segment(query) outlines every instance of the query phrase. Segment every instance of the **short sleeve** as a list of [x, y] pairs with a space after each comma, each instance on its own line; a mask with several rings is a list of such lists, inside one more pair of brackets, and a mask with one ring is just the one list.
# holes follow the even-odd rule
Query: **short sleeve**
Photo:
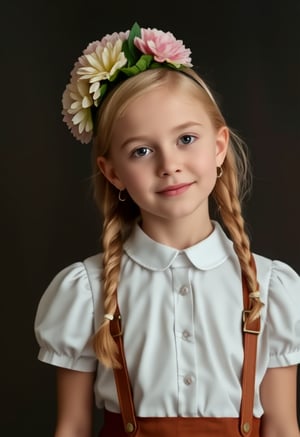
[[273, 261], [269, 287], [269, 294], [267, 314], [267, 327], [269, 336], [270, 356], [269, 367], [278, 367], [298, 364], [300, 361], [300, 277], [291, 267], [284, 263], [279, 261]]
[[83, 263], [77, 262], [66, 268], [56, 275], [42, 296], [38, 305], [34, 325], [35, 336], [40, 347], [38, 357], [41, 361], [61, 367], [81, 371], [94, 371], [96, 367], [96, 358], [92, 346], [92, 336], [94, 332], [94, 306], [92, 293], [87, 272]]

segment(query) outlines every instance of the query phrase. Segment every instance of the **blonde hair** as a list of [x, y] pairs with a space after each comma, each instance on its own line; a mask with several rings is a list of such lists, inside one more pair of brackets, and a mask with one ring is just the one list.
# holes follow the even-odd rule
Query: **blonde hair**
[[[94, 194], [97, 206], [103, 215], [103, 232], [102, 236], [103, 256], [103, 280], [104, 313], [114, 314], [117, 307], [117, 291], [119, 280], [123, 244], [140, 216], [139, 208], [128, 195], [125, 203], [118, 200], [118, 190], [99, 172], [96, 161], [97, 156], [109, 157], [111, 138], [115, 120], [125, 111], [128, 104], [138, 97], [158, 87], [179, 87], [193, 96], [201, 100], [216, 130], [227, 124], [209, 88], [194, 70], [186, 67], [181, 73], [165, 68], [156, 68], [139, 74], [118, 85], [105, 99], [98, 112], [96, 123], [97, 129], [94, 137], [92, 153], [92, 162], [94, 173]], [[217, 179], [214, 189], [211, 195], [217, 206], [223, 225], [233, 242], [234, 249], [238, 257], [242, 271], [247, 281], [250, 292], [257, 292], [259, 288], [255, 271], [251, 262], [250, 241], [245, 229], [245, 224], [242, 213], [241, 202], [249, 189], [250, 173], [247, 151], [244, 143], [238, 135], [229, 129], [230, 136], [228, 151], [222, 166], [223, 170], [222, 177]], [[110, 333], [110, 321], [105, 319], [94, 336], [94, 346], [97, 357], [106, 367], [119, 367], [118, 354], [116, 344]], [[258, 317], [262, 304], [257, 294], [250, 298], [251, 304], [251, 320]]]

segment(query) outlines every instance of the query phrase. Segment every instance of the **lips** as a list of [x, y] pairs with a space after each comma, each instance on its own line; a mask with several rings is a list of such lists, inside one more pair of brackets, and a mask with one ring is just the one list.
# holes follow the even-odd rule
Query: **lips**
[[187, 191], [192, 184], [193, 183], [183, 183], [181, 184], [171, 185], [158, 192], [160, 194], [167, 196], [175, 196], [183, 193]]

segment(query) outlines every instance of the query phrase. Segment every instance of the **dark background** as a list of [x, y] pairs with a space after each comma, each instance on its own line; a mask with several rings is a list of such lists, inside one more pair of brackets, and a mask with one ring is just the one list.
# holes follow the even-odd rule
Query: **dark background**
[[[137, 20], [141, 26], [169, 30], [193, 50], [193, 62], [216, 93], [228, 123], [247, 141], [254, 170], [254, 188], [245, 211], [254, 251], [269, 257], [284, 261], [300, 272], [299, 238], [300, 208], [299, 203], [300, 143], [300, 29], [300, 0], [282, 2], [257, 0], [141, 2], [57, 0], [7, 1], [1, 8], [1, 168], [1, 264], [2, 268], [1, 313], [1, 415], [0, 432], [2, 436], [36, 435], [47, 437], [53, 436], [55, 418], [55, 373], [53, 367], [40, 363], [36, 358], [38, 350], [33, 331], [34, 314], [41, 295], [53, 276], [71, 262], [81, 260], [99, 250], [100, 221], [92, 201], [90, 190], [90, 147], [79, 143], [72, 137], [61, 120], [61, 97], [74, 62], [88, 43], [114, 31], [126, 30]], [[96, 422], [102, 421], [99, 413]]]

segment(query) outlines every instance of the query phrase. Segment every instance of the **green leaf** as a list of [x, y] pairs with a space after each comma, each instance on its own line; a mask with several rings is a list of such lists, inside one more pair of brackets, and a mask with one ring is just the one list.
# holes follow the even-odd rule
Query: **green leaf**
[[127, 76], [133, 76], [139, 73], [140, 73], [140, 71], [136, 65], [129, 67], [124, 67], [120, 70]]
[[140, 57], [141, 58], [137, 61], [136, 66], [141, 70], [139, 71], [144, 71], [149, 68], [150, 65], [153, 60], [153, 56], [151, 55], [145, 55], [145, 54]]
[[105, 94], [108, 86], [107, 83], [103, 83], [100, 87], [100, 100]]
[[118, 75], [121, 70], [120, 68], [119, 70], [118, 70], [111, 76], [107, 79], [109, 82], [114, 82], [116, 79]]
[[147, 55], [143, 54], [138, 60], [135, 65], [133, 65], [129, 67], [123, 67], [123, 68], [119, 70], [124, 73], [124, 74], [128, 76], [132, 76], [137, 74], [150, 68], [151, 63], [153, 60], [153, 56], [151, 55]]
[[160, 62], [152, 62], [150, 66], [149, 64], [149, 69], [160, 68], [168, 68], [176, 70], [180, 70], [184, 69], [184, 66], [180, 64], [174, 64], [166, 62], [158, 63]]
[[139, 25], [135, 22], [130, 31], [128, 39], [123, 41], [122, 47], [122, 51], [123, 51], [127, 59], [128, 63], [128, 67], [130, 67], [135, 64], [137, 60], [139, 55], [139, 51], [137, 49], [134, 44], [134, 38], [137, 37], [141, 37], [141, 30]]
[[164, 63], [153, 62], [149, 67], [149, 69], [160, 68], [160, 67], [164, 67]]

